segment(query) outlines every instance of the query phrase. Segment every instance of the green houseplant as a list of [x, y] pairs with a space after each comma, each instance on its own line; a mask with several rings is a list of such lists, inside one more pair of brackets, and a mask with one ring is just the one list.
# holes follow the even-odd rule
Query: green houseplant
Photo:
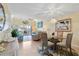
[[12, 37], [17, 37], [18, 35], [18, 30], [17, 29], [13, 29], [11, 33]]

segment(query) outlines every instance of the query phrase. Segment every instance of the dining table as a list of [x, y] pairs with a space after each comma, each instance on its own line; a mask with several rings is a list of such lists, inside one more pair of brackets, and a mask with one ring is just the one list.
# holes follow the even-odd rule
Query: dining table
[[60, 41], [57, 37], [53, 37], [49, 40], [47, 41], [54, 43], [52, 48], [53, 48], [54, 51], [57, 51], [57, 46], [58, 48], [57, 43], [61, 42]]

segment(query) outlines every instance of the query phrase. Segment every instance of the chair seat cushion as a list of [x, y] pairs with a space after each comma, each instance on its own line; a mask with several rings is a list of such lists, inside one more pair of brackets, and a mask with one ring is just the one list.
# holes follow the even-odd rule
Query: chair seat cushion
[[66, 40], [65, 39], [61, 42], [57, 43], [57, 45], [61, 46], [65, 46], [66, 44]]
[[48, 46], [54, 45], [55, 44], [49, 41], [48, 42]]

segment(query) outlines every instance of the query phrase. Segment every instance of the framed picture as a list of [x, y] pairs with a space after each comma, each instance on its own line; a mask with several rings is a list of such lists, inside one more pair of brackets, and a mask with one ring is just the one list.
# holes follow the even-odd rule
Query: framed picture
[[58, 31], [63, 31], [63, 32], [67, 31], [71, 31], [71, 18], [67, 18], [69, 19], [65, 19], [57, 21], [57, 22], [55, 26], [55, 30]]
[[38, 21], [37, 24], [37, 28], [42, 28], [43, 26], [43, 21]]

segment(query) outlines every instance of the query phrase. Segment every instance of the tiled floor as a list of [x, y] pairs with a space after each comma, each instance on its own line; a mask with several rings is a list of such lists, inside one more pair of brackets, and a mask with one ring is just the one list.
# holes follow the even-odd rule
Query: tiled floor
[[[23, 41], [25, 42], [19, 43], [19, 45], [18, 56], [41, 56], [41, 55], [38, 50], [39, 50], [40, 45], [41, 47], [41, 42], [39, 41]], [[79, 51], [79, 49], [77, 48], [75, 48], [78, 53]]]
[[39, 54], [38, 49], [39, 47], [41, 42], [39, 41], [25, 41], [27, 42], [23, 41], [25, 42], [19, 43], [19, 45], [18, 56], [40, 56], [40, 52]]

